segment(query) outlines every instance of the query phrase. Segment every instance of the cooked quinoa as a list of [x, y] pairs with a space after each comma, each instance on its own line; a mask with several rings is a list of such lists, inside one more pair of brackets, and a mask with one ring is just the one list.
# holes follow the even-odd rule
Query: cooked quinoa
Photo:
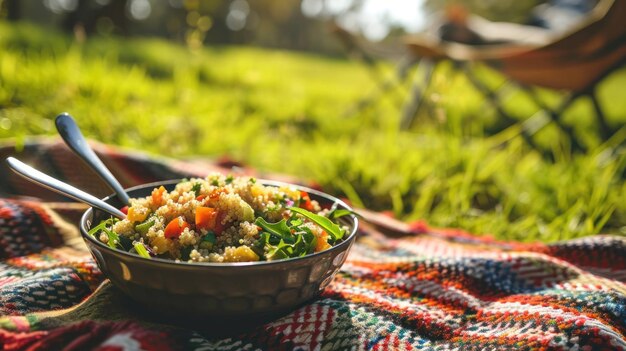
[[346, 230], [335, 223], [335, 210], [322, 210], [317, 201], [311, 200], [308, 194], [291, 186], [264, 186], [251, 177], [235, 177], [214, 173], [203, 179], [181, 180], [170, 193], [163, 187], [155, 188], [150, 196], [131, 199], [127, 212], [127, 218], [122, 220], [110, 219], [101, 223], [90, 231], [96, 238], [112, 247], [118, 248], [147, 257], [156, 257], [188, 262], [239, 262], [280, 259], [300, 256], [325, 250], [341, 241]]

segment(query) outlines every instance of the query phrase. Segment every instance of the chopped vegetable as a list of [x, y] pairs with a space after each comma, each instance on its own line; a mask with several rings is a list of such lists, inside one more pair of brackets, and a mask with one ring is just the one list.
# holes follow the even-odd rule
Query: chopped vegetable
[[250, 248], [246, 246], [240, 246], [232, 250], [228, 250], [225, 252], [224, 261], [227, 262], [242, 262], [259, 261], [259, 256]]
[[139, 209], [135, 207], [129, 207], [127, 215], [127, 219], [132, 222], [141, 222], [145, 220], [148, 215], [148, 210], [147, 212], [145, 208]]
[[328, 234], [324, 231], [323, 231], [321, 236], [317, 236], [317, 241], [315, 247], [315, 252], [318, 252], [323, 251], [331, 247], [327, 240], [328, 240]]
[[195, 214], [195, 220], [196, 230], [214, 230], [216, 226], [216, 221], [218, 212], [215, 208], [205, 207], [197, 207]]
[[180, 252], [181, 254], [181, 260], [185, 261], [189, 260], [191, 251], [193, 250], [193, 247], [187, 246], [188, 247], [183, 247]]
[[217, 236], [221, 235], [226, 227], [227, 227], [228, 223], [224, 223], [224, 219], [226, 218], [227, 214], [224, 212], [218, 212], [218, 214], [216, 220], [214, 231]]
[[133, 246], [135, 249], [138, 255], [145, 258], [149, 258], [151, 257], [149, 253], [143, 243], [139, 242], [135, 242]]
[[301, 198], [300, 205], [303, 208], [309, 211], [313, 211], [315, 209], [314, 208], [310, 199], [310, 197], [308, 193], [304, 191], [300, 191]]
[[243, 214], [243, 220], [246, 221], [251, 222], [255, 220], [255, 216], [254, 209], [247, 203], [243, 201], [240, 203]]
[[209, 231], [207, 234], [202, 237], [198, 246], [199, 248], [204, 249], [211, 249], [215, 243], [216, 241], [216, 237], [214, 232]]
[[151, 195], [152, 201], [154, 205], [158, 207], [159, 206], [163, 205], [163, 194], [164, 194], [166, 190], [163, 186], [159, 186], [161, 187], [154, 189]]
[[216, 238], [214, 233], [212, 232], [208, 232], [207, 234], [202, 237], [201, 241], [204, 242], [208, 242], [213, 244], [216, 242]]
[[139, 234], [143, 235], [147, 234], [150, 228], [154, 225], [155, 221], [153, 220], [149, 220], [147, 221], [146, 221], [136, 225], [135, 228], [135, 232], [136, 230]]
[[185, 228], [190, 228], [190, 225], [185, 221], [183, 217], [177, 217], [168, 223], [165, 229], [164, 234], [166, 238], [173, 239], [177, 239], [181, 235]]

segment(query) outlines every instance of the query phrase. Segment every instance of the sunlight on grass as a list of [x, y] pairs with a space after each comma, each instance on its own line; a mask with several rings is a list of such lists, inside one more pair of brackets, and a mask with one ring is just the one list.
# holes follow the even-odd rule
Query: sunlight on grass
[[[469, 86], [463, 77], [444, 67], [438, 72], [428, 98], [435, 111], [422, 111], [416, 127], [410, 132], [397, 131], [400, 109], [393, 99], [383, 97], [369, 108], [350, 116], [343, 116], [357, 100], [372, 92], [375, 86], [363, 67], [347, 60], [259, 48], [219, 47], [192, 53], [181, 47], [158, 39], [95, 39], [79, 45], [66, 37], [26, 25], [12, 26], [0, 22], [0, 137], [22, 140], [29, 135], [55, 135], [52, 119], [60, 112], [69, 111], [90, 138], [172, 157], [229, 155], [259, 169], [284, 172], [317, 181], [330, 193], [347, 196], [354, 202], [378, 210], [390, 210], [405, 220], [425, 219], [433, 225], [459, 227], [475, 233], [489, 233], [504, 239], [550, 241], [624, 229], [626, 211], [625, 154], [601, 146], [589, 135], [594, 150], [585, 155], [573, 155], [563, 149], [549, 129], [538, 136], [542, 144], [553, 150], [554, 164], [516, 138], [514, 128], [493, 136], [484, 136], [484, 127], [497, 121], [497, 116]], [[619, 97], [626, 75], [621, 71], [600, 88], [612, 123], [624, 123], [626, 102]], [[565, 119], [580, 125], [582, 135], [594, 129], [584, 102], [571, 110]], [[506, 105], [518, 119], [525, 119], [537, 109], [515, 93]], [[492, 76], [490, 84], [499, 84], [500, 77]], [[546, 100], [554, 99], [553, 94], [544, 92]]]

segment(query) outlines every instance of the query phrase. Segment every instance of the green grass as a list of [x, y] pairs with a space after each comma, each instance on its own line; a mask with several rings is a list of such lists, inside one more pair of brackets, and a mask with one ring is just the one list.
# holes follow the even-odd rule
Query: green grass
[[[488, 233], [503, 239], [552, 241], [606, 232], [625, 232], [626, 214], [625, 154], [615, 149], [626, 137], [624, 130], [608, 143], [600, 144], [592, 132], [594, 128], [589, 106], [580, 102], [565, 116], [592, 149], [586, 154], [572, 154], [553, 127], [545, 129], [536, 138], [548, 150], [553, 162], [527, 146], [512, 128], [491, 136], [484, 135], [484, 128], [498, 121], [496, 116], [462, 78], [444, 67], [437, 72], [429, 97], [433, 113], [423, 113], [412, 131], [398, 132], [399, 108], [392, 97], [382, 97], [364, 111], [343, 116], [356, 101], [372, 92], [375, 87], [364, 67], [342, 59], [246, 47], [210, 47], [197, 52], [160, 40], [95, 38], [81, 44], [59, 34], [28, 25], [10, 25], [0, 21], [0, 138], [22, 141], [29, 135], [55, 135], [52, 119], [61, 111], [70, 111], [89, 138], [172, 157], [204, 156], [215, 157], [226, 154], [262, 170], [288, 173], [319, 182], [328, 192], [349, 197], [354, 203], [378, 210], [390, 210], [405, 220], [426, 219], [431, 225], [459, 227], [475, 233]], [[620, 96], [626, 73], [618, 72], [601, 87], [601, 99], [614, 126], [626, 121], [626, 101]], [[533, 105], [515, 93], [507, 107], [522, 119], [534, 113]], [[495, 85], [501, 78], [489, 72], [482, 73]], [[404, 85], [394, 93], [404, 95]], [[382, 64], [382, 70], [390, 70], [390, 64]], [[544, 94], [552, 102], [555, 95]]]

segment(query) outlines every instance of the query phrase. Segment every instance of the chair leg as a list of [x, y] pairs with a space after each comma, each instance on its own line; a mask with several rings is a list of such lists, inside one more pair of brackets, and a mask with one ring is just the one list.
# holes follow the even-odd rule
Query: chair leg
[[[477, 77], [468, 65], [462, 63], [461, 68], [473, 86], [489, 101], [493, 108], [495, 108], [500, 117], [504, 119], [505, 127], [499, 129], [505, 129], [505, 128], [519, 123], [519, 121], [510, 116], [504, 109], [498, 97], [499, 97], [498, 93], [490, 88]], [[522, 128], [520, 132], [520, 135], [528, 145], [537, 150], [540, 149], [526, 129]]]
[[564, 112], [574, 100], [568, 96], [556, 110], [547, 105], [538, 95], [535, 89], [532, 88], [525, 85], [521, 85], [522, 90], [523, 90], [530, 96], [533, 101], [540, 109], [544, 110], [551, 120], [554, 123], [562, 130], [566, 132], [570, 136], [574, 135], [573, 129], [570, 127], [561, 123], [560, 118], [560, 114]]
[[588, 94], [588, 95], [592, 102], [596, 115], [600, 133], [602, 140], [606, 140], [610, 138], [612, 134], [612, 131], [608, 124], [606, 120], [605, 115], [597, 98], [596, 90], [595, 89]]
[[[344, 117], [349, 117], [363, 110], [375, 102], [378, 98], [383, 96], [404, 82], [407, 77], [407, 72], [418, 62], [410, 57], [402, 60], [398, 66], [396, 74], [382, 81], [378, 81], [378, 84], [373, 92], [369, 93], [367, 96], [360, 99], [350, 108], [343, 113]], [[396, 103], [399, 107], [403, 105], [401, 98], [398, 96]]]
[[[530, 96], [533, 101], [540, 109], [544, 111], [549, 118], [561, 131], [567, 135], [570, 140], [572, 148], [577, 151], [585, 152], [586, 148], [580, 144], [579, 140], [576, 138], [574, 128], [562, 123], [560, 117], [581, 94], [571, 94], [566, 97], [556, 109], [550, 107], [539, 97], [534, 89], [525, 85], [521, 85], [521, 88]], [[534, 134], [543, 128], [543, 126], [535, 130]]]
[[576, 138], [575, 132], [573, 128], [564, 124], [560, 123], [560, 118], [566, 110], [570, 107], [573, 102], [582, 95], [579, 93], [573, 93], [566, 97], [561, 103], [557, 109], [550, 111], [550, 115], [553, 122], [555, 122], [562, 131], [567, 134], [570, 140], [572, 149], [575, 151], [586, 152], [586, 147], [579, 142], [578, 138]]
[[519, 121], [509, 115], [504, 109], [499, 99], [498, 98], [498, 94], [477, 77], [472, 70], [467, 64], [461, 64], [460, 68], [461, 68], [472, 85], [484, 96], [485, 96], [490, 103], [496, 110], [499, 115], [504, 119], [505, 124], [505, 128], [515, 124]]
[[417, 77], [409, 95], [409, 101], [405, 104], [400, 123], [400, 128], [404, 130], [409, 129], [412, 125], [419, 109], [424, 100], [426, 90], [429, 86], [432, 79], [433, 72], [436, 65], [431, 59], [422, 59], [418, 65], [418, 69], [416, 73]]

